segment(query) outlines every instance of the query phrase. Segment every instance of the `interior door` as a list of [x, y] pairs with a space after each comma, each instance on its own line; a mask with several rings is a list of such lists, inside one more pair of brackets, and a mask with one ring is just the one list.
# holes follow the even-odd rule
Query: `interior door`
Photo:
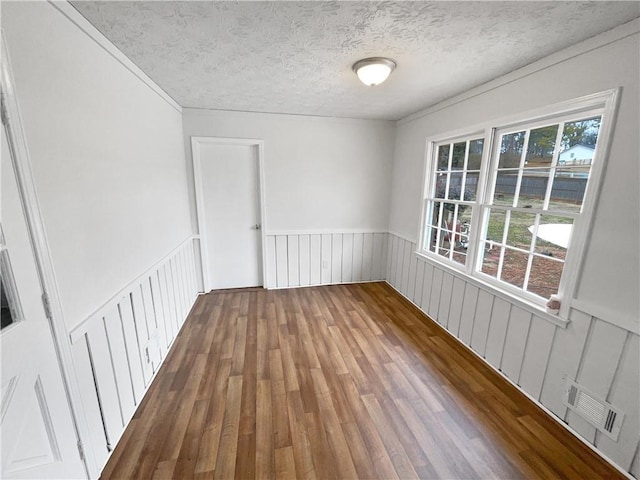
[[43, 304], [41, 286], [13, 166], [5, 129], [2, 130], [0, 177], [1, 184], [0, 223], [0, 254], [2, 305], [2, 327], [0, 331], [1, 381], [0, 435], [1, 439], [1, 458], [0, 477], [4, 479], [15, 478], [85, 478], [86, 474], [77, 446], [77, 439], [66, 395], [50, 328]]
[[199, 171], [200, 175], [199, 184], [202, 202], [200, 213], [204, 221], [199, 224], [204, 227], [204, 247], [205, 289], [215, 289], [262, 286], [262, 251], [261, 247], [258, 154], [256, 145], [207, 143], [200, 143]]

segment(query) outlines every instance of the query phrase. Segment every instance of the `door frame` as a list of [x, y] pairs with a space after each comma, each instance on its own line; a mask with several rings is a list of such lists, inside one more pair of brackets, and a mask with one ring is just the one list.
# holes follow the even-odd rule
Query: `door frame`
[[73, 358], [68, 330], [64, 317], [61, 299], [34, 179], [32, 164], [16, 91], [6, 39], [2, 31], [0, 35], [1, 49], [0, 74], [0, 107], [2, 118], [2, 128], [6, 130], [7, 141], [13, 154], [11, 159], [31, 243], [39, 280], [45, 312], [50, 326], [51, 334], [61, 374], [61, 378], [76, 435], [78, 451], [88, 479], [100, 471], [92, 450], [83, 446], [89, 446], [90, 433], [84, 414]]
[[195, 237], [199, 239], [200, 263], [204, 289], [205, 293], [211, 290], [211, 280], [206, 267], [208, 263], [208, 254], [206, 250], [206, 238], [205, 207], [203, 191], [203, 185], [201, 149], [201, 145], [224, 145], [257, 147], [258, 157], [258, 197], [259, 201], [262, 268], [262, 287], [266, 287], [267, 272], [266, 251], [266, 203], [264, 169], [264, 142], [260, 139], [213, 137], [191, 136], [192, 162], [194, 177], [194, 184], [198, 233]]

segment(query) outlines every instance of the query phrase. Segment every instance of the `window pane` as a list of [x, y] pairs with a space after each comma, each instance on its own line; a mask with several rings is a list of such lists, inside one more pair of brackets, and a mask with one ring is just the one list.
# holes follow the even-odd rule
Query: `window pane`
[[506, 212], [502, 210], [491, 210], [489, 215], [489, 219], [487, 227], [486, 238], [489, 242], [502, 243], [504, 233], [506, 218]]
[[502, 249], [501, 247], [497, 247], [491, 243], [485, 243], [484, 247], [483, 260], [481, 268], [481, 271], [486, 274], [495, 277], [497, 276], [497, 274], [500, 256]]
[[543, 206], [550, 173], [550, 169], [541, 169], [539, 170], [524, 170], [521, 182], [517, 206], [523, 208], [542, 208]]
[[536, 242], [534, 252], [550, 257], [564, 260], [571, 236], [573, 220], [570, 218], [547, 215], [541, 215], [536, 236]]
[[526, 271], [529, 254], [507, 248], [506, 247], [500, 279], [508, 283], [517, 287], [522, 288], [524, 284], [524, 280]]
[[554, 151], [558, 129], [558, 125], [554, 125], [535, 129], [530, 131], [529, 140], [527, 150], [527, 155], [525, 161], [525, 168], [547, 168], [551, 166]]
[[516, 171], [506, 171], [497, 173], [497, 176], [494, 193], [493, 203], [497, 205], [505, 205], [512, 206], [516, 188], [518, 172]]
[[517, 168], [520, 166], [521, 156], [524, 144], [525, 132], [520, 132], [503, 135], [501, 145], [498, 167], [499, 169], [510, 168]]
[[446, 198], [457, 200], [461, 200], [462, 184], [462, 178], [463, 174], [459, 171], [450, 173], [449, 188], [448, 193]]
[[549, 209], [579, 212], [583, 202], [590, 169], [589, 165], [588, 167], [564, 168], [557, 169], [553, 180]]
[[446, 144], [448, 145], [443, 145], [439, 147], [438, 152], [438, 159], [437, 170], [448, 170], [449, 155], [450, 149], [450, 145]]
[[601, 117], [594, 118], [566, 123], [563, 131], [562, 142], [561, 146], [562, 150], [559, 156], [558, 165], [591, 165], [599, 133]]
[[483, 150], [484, 141], [485, 140], [481, 139], [470, 141], [469, 150], [469, 155], [468, 159], [467, 170], [480, 170]]
[[476, 198], [478, 183], [479, 174], [475, 172], [469, 172], [466, 176], [464, 189], [463, 194], [463, 200], [468, 201], [474, 201]]
[[445, 198], [446, 192], [447, 182], [449, 174], [442, 173], [438, 173], [436, 178], [435, 193], [435, 198]]
[[507, 239], [507, 245], [519, 248], [525, 250], [529, 250], [531, 245], [532, 235], [529, 229], [534, 225], [536, 216], [535, 214], [528, 214], [513, 211], [510, 214]]
[[466, 150], [466, 142], [461, 142], [463, 143], [458, 143], [454, 144], [453, 149], [453, 153], [451, 165], [451, 170], [460, 170], [464, 168], [464, 162]]
[[557, 294], [564, 264], [565, 263], [549, 258], [534, 256], [531, 269], [527, 290], [544, 298], [549, 298], [550, 295]]
[[432, 202], [434, 203], [429, 202], [430, 205], [432, 205], [431, 215], [429, 219], [429, 224], [433, 226], [438, 226], [438, 218], [439, 220], [441, 206], [441, 202]]
[[457, 248], [453, 253], [453, 260], [458, 263], [465, 265], [466, 263], [466, 259], [467, 255], [466, 254], [466, 249], [465, 251], [461, 251]]

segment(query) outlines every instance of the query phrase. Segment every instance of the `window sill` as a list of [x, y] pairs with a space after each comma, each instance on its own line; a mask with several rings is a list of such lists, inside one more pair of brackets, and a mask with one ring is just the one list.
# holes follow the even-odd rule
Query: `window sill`
[[569, 319], [561, 315], [554, 315], [549, 313], [541, 306], [531, 302], [508, 291], [500, 288], [477, 277], [471, 276], [455, 267], [418, 251], [413, 251], [418, 259], [437, 266], [456, 277], [508, 302], [534, 315], [562, 328], [566, 328], [570, 321]]

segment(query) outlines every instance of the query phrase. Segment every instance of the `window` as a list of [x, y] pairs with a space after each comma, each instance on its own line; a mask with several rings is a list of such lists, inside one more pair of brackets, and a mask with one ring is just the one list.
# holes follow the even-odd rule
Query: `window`
[[[550, 296], [572, 293], [579, 261], [584, 245], [584, 237], [590, 218], [595, 190], [592, 186], [600, 175], [602, 159], [603, 127], [613, 109], [615, 91], [555, 107], [556, 113], [535, 115], [530, 120], [488, 126], [479, 133], [453, 137], [429, 143], [427, 158], [428, 163], [421, 233], [421, 252], [501, 290], [542, 308]], [[564, 161], [568, 154], [574, 157], [574, 151], [585, 152], [594, 159], [586, 161]]]
[[462, 265], [466, 264], [472, 214], [476, 205], [477, 192], [484, 142], [484, 138], [471, 138], [439, 143], [435, 147], [437, 166], [431, 178], [430, 196], [426, 200], [427, 217], [425, 222], [430, 232], [424, 238], [424, 249]]

